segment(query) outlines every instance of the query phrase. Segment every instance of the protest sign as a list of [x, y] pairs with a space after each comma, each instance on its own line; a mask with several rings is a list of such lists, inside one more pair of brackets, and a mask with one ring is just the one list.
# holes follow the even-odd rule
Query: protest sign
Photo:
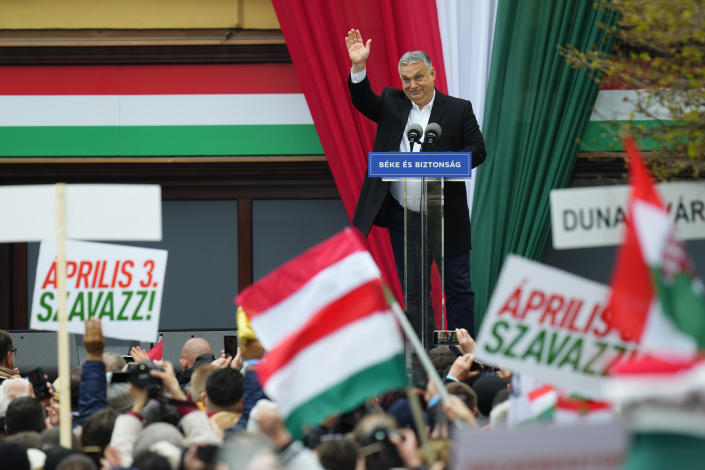
[[[601, 246], [613, 246], [621, 243], [624, 224], [627, 212], [626, 207], [629, 190], [627, 185], [584, 188], [557, 189], [550, 192], [553, 247], [557, 249], [582, 248]], [[679, 236], [682, 240], [705, 239], [705, 184], [690, 182], [660, 183], [657, 188], [663, 198], [670, 216], [678, 230]]]
[[[67, 305], [68, 331], [72, 333], [84, 333], [83, 319], [93, 317], [101, 319], [104, 336], [108, 337], [153, 342], [157, 337], [167, 255], [166, 250], [67, 240], [66, 245], [66, 261], [68, 301]], [[40, 247], [31, 312], [30, 328], [57, 331], [57, 286], [56, 241], [43, 241]]]
[[[103, 241], [144, 240], [157, 241], [162, 239], [161, 196], [160, 185], [84, 184], [65, 185], [65, 238], [72, 239]], [[0, 242], [10, 242], [40, 241], [55, 238], [57, 234], [57, 210], [56, 189], [54, 185], [0, 186], [0, 220], [4, 221], [0, 234]]]
[[465, 430], [456, 434], [454, 447], [456, 470], [519, 470], [530, 469], [573, 470], [583, 469], [602, 470], [619, 469], [626, 453], [628, 440], [626, 430], [621, 424], [613, 423], [604, 425], [586, 425], [571, 427], [548, 427], [528, 426], [509, 429], [493, 428], [491, 433], [477, 430]]
[[477, 341], [475, 356], [479, 361], [497, 365], [518, 372], [525, 372], [538, 379], [590, 398], [601, 399], [604, 377], [612, 365], [621, 359], [636, 353], [637, 346], [623, 338], [604, 321], [608, 314], [606, 307], [609, 291], [606, 286], [554, 268], [509, 254], [505, 262], [485, 316]]

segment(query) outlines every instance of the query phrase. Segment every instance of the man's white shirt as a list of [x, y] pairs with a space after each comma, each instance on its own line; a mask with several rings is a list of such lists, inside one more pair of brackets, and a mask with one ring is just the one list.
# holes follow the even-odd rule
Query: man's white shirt
[[[435, 100], [435, 89], [434, 94], [430, 102], [421, 109], [413, 102], [400, 144], [399, 149], [400, 152], [410, 152], [409, 140], [405, 137], [410, 125], [415, 124], [419, 124], [424, 131], [428, 124], [433, 104]], [[410, 210], [420, 212], [421, 194], [422, 183], [420, 178], [406, 178], [406, 207]], [[392, 181], [390, 184], [390, 192], [395, 199], [404, 207], [404, 181]], [[366, 70], [356, 73], [351, 71], [351, 79], [352, 83], [359, 83], [366, 78]], [[419, 152], [421, 149], [419, 143], [414, 146], [413, 152]], [[423, 143], [423, 134], [421, 140]]]

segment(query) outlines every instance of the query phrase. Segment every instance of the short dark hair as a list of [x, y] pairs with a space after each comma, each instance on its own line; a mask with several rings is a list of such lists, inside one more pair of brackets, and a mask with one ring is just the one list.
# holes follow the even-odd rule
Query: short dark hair
[[71, 454], [61, 460], [55, 470], [97, 470], [97, 466], [95, 464], [91, 459], [84, 455], [80, 454]]
[[7, 409], [6, 416], [6, 426], [8, 435], [18, 433], [24, 431], [35, 431], [40, 433], [45, 429], [44, 420], [44, 411], [40, 402], [35, 397], [19, 397], [12, 400]]
[[495, 395], [492, 405], [492, 409], [505, 401], [510, 399], [511, 392], [510, 389], [506, 388], [498, 391]]
[[483, 375], [475, 381], [473, 387], [478, 399], [478, 409], [482, 415], [489, 417], [489, 416], [495, 396], [500, 390], [507, 388], [510, 382], [501, 378], [495, 374]]
[[459, 382], [454, 382], [446, 385], [446, 388], [449, 394], [452, 394], [457, 396], [463, 401], [470, 411], [474, 412], [477, 408], [478, 400], [477, 395], [471, 387], [465, 383]]
[[6, 438], [4, 442], [14, 442], [24, 446], [27, 449], [31, 448], [35, 448], [39, 449], [40, 433], [33, 431], [23, 431], [11, 435]]
[[136, 456], [132, 465], [135, 468], [142, 470], [171, 470], [171, 465], [166, 458], [152, 451], [145, 451]]
[[457, 358], [458, 356], [446, 346], [437, 346], [432, 349], [428, 353], [432, 363], [441, 378], [445, 377], [448, 370]]
[[100, 458], [105, 448], [109, 444], [117, 414], [115, 410], [111, 408], [104, 408], [90, 415], [82, 424], [82, 440], [83, 452], [91, 457], [96, 464], [100, 464]]
[[315, 449], [322, 467], [327, 470], [354, 470], [356, 466], [359, 446], [355, 442], [350, 439], [342, 438], [323, 440]]
[[208, 400], [218, 407], [227, 407], [235, 405], [242, 399], [244, 389], [243, 382], [243, 378], [239, 371], [228, 367], [213, 371], [208, 377], [206, 381], [206, 393]]
[[10, 334], [4, 330], [0, 330], [0, 362], [4, 360], [8, 353], [14, 349], [12, 338]]

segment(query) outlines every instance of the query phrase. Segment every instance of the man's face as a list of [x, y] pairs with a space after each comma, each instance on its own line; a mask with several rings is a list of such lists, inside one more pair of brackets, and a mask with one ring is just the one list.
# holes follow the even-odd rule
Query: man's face
[[403, 91], [408, 98], [420, 108], [426, 105], [431, 101], [434, 91], [434, 82], [436, 75], [435, 69], [431, 68], [430, 71], [423, 62], [415, 62], [410, 64], [402, 64], [399, 68]]

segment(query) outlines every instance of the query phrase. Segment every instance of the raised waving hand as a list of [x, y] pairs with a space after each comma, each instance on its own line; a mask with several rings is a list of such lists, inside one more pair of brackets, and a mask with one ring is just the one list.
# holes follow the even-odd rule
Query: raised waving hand
[[372, 39], [368, 39], [366, 43], [363, 42], [360, 31], [356, 29], [352, 29], [348, 31], [345, 41], [348, 52], [353, 68], [353, 72], [360, 72], [364, 70], [366, 61], [369, 56], [371, 43]]

